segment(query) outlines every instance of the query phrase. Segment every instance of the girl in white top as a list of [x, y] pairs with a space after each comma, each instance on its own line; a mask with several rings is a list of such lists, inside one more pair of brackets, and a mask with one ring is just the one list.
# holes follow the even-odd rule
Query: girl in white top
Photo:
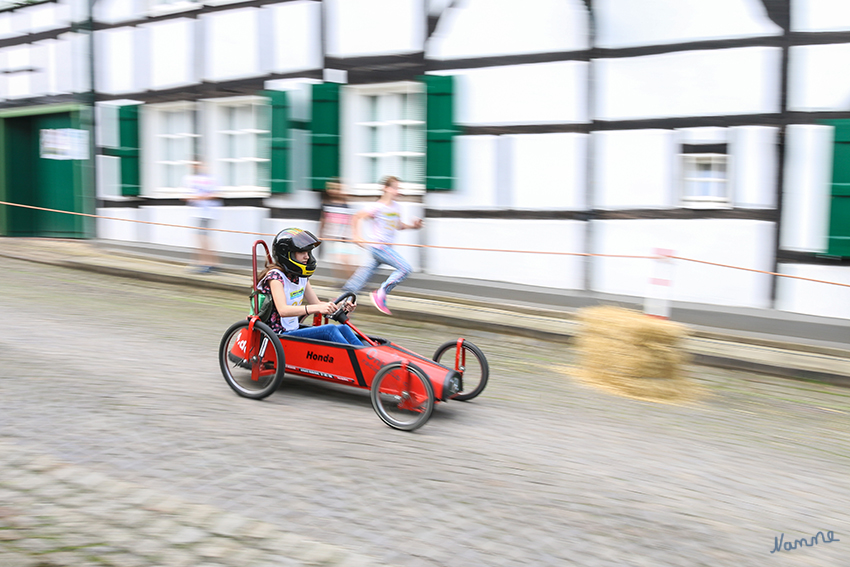
[[[352, 220], [352, 237], [355, 242], [371, 251], [371, 261], [358, 269], [343, 287], [344, 291], [358, 293], [382, 263], [396, 268], [376, 291], [372, 292], [370, 296], [376, 308], [387, 315], [392, 315], [386, 304], [386, 296], [392, 289], [408, 277], [412, 269], [408, 262], [392, 248], [397, 230], [422, 228], [422, 219], [415, 219], [410, 225], [401, 221], [401, 210], [396, 200], [399, 193], [399, 179], [391, 176], [385, 179], [382, 197], [375, 203], [358, 212]], [[362, 221], [366, 218], [372, 218], [372, 243], [366, 245], [362, 235]]]
[[311, 250], [322, 243], [310, 232], [295, 228], [281, 230], [276, 237], [272, 246], [271, 255], [275, 263], [267, 268], [257, 284], [258, 291], [271, 294], [275, 307], [268, 321], [270, 328], [278, 334], [303, 337], [362, 346], [362, 343], [348, 326], [331, 324], [300, 328], [300, 317], [317, 313], [328, 315], [335, 313], [338, 308], [333, 302], [321, 302], [310, 285], [309, 278], [315, 271], [317, 263]]

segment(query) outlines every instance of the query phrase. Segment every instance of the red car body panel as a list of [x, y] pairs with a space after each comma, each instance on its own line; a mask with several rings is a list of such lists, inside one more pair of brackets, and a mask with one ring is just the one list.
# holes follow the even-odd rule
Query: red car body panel
[[[435, 400], [446, 401], [444, 394], [444, 387], [448, 379], [459, 373], [451, 369], [386, 340], [369, 337], [375, 345], [354, 346], [300, 337], [278, 336], [284, 349], [286, 373], [362, 388], [369, 389], [376, 374], [382, 367], [390, 363], [398, 362], [419, 368], [428, 378], [433, 388]], [[276, 353], [270, 348], [262, 355], [263, 367], [268, 367], [262, 372], [272, 372], [277, 366]], [[239, 358], [247, 358], [243, 350], [247, 345], [247, 340], [238, 340], [230, 353]], [[248, 328], [242, 330], [242, 335], [248, 338]]]

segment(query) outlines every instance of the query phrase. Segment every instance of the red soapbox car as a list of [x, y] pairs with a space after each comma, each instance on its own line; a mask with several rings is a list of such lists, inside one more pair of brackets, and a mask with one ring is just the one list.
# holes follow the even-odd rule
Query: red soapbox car
[[[369, 390], [372, 406], [380, 418], [389, 426], [400, 430], [413, 431], [428, 422], [436, 403], [451, 400], [468, 401], [479, 395], [487, 384], [489, 369], [486, 358], [479, 348], [463, 338], [447, 342], [438, 348], [431, 360], [382, 338], [366, 335], [351, 323], [345, 308], [347, 302], [356, 302], [356, 296], [348, 291], [334, 301], [340, 309], [328, 318], [350, 327], [364, 345], [359, 346], [277, 334], [263, 321], [262, 299], [269, 303], [271, 299], [258, 294], [257, 247], [264, 247], [267, 262], [271, 263], [268, 245], [261, 239], [253, 245], [253, 274], [252, 313], [247, 319], [234, 323], [225, 333], [220, 343], [219, 360], [222, 373], [229, 386], [240, 396], [255, 399], [265, 398], [276, 391], [286, 373]], [[315, 314], [313, 324], [322, 324], [322, 316]]]

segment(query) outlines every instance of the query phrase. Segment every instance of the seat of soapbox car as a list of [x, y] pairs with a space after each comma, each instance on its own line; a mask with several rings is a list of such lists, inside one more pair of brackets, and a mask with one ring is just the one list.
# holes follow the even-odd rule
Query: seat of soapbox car
[[269, 297], [261, 298], [258, 293], [257, 249], [264, 247], [267, 265], [272, 263], [266, 243], [260, 239], [253, 245], [253, 285], [251, 297], [251, 315], [231, 325], [222, 338], [219, 350], [219, 361], [224, 379], [236, 393], [247, 398], [262, 399], [276, 392], [286, 373], [369, 390], [372, 406], [377, 414], [387, 425], [400, 430], [412, 431], [424, 425], [431, 416], [436, 403], [450, 400], [467, 401], [477, 397], [486, 386], [489, 373], [487, 360], [479, 348], [462, 338], [446, 342], [438, 348], [430, 359], [385, 339], [367, 335], [352, 324], [348, 313], [347, 303], [356, 303], [356, 295], [347, 291], [333, 302], [340, 308], [330, 317], [313, 316], [313, 325], [335, 321], [350, 328], [364, 345], [358, 346], [276, 333], [264, 322], [273, 306]]

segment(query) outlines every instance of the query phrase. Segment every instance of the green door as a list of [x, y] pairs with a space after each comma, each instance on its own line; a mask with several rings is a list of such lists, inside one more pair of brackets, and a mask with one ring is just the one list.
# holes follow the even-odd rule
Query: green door
[[[75, 182], [78, 176], [79, 160], [42, 158], [40, 141], [42, 131], [73, 127], [71, 112], [58, 113], [15, 117], [6, 119], [6, 193], [10, 202], [58, 210], [80, 212], [77, 191], [79, 184]], [[79, 216], [13, 207], [8, 213], [8, 236], [82, 237], [82, 225]]]
[[[5, 120], [6, 157], [6, 194], [7, 200], [13, 203], [36, 206], [34, 175], [29, 174], [35, 170], [38, 146], [32, 127], [33, 117], [23, 117]], [[10, 236], [31, 236], [38, 233], [35, 229], [37, 215], [36, 211], [10, 206], [7, 210], [7, 225], [6, 234]]]

